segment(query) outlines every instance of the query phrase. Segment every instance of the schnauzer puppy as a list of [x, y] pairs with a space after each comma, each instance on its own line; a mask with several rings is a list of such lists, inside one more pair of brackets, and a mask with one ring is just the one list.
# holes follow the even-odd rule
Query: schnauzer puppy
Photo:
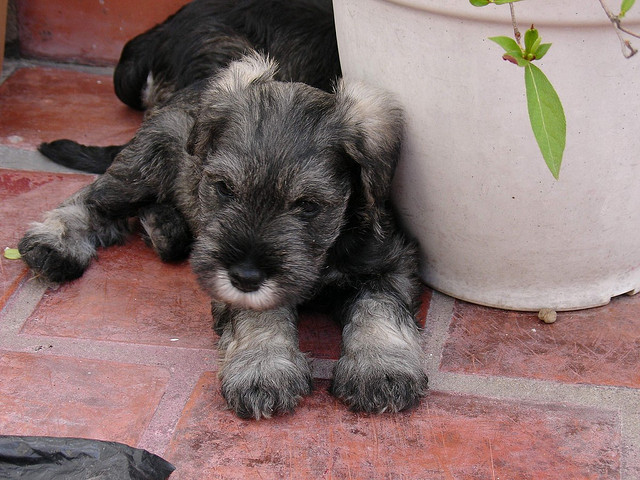
[[313, 386], [308, 358], [298, 349], [297, 307], [318, 298], [332, 304], [343, 326], [342, 354], [335, 367], [331, 392], [354, 410], [369, 412], [400, 411], [416, 403], [426, 388], [419, 334], [414, 317], [419, 292], [415, 246], [398, 230], [389, 200], [390, 184], [398, 157], [402, 126], [402, 111], [388, 94], [363, 84], [339, 81], [333, 95], [305, 84], [276, 81], [276, 63], [254, 52], [219, 72], [218, 76], [179, 91], [164, 104], [150, 111], [134, 139], [120, 152], [106, 173], [46, 215], [44, 222], [32, 225], [19, 244], [20, 253], [34, 272], [55, 282], [80, 277], [96, 253], [96, 248], [123, 241], [130, 217], [138, 216], [154, 248], [165, 260], [190, 255], [190, 262], [202, 288], [211, 296], [221, 359], [220, 375], [223, 397], [238, 416], [258, 418], [291, 411]]
[[[136, 109], [146, 109], [165, 102], [177, 91], [199, 81], [210, 78], [232, 61], [240, 58], [248, 51], [260, 51], [274, 59], [279, 66], [274, 78], [284, 81], [299, 81], [329, 92], [341, 73], [338, 54], [331, 0], [194, 0], [165, 21], [126, 43], [114, 73], [115, 92], [124, 103]], [[103, 173], [123, 146], [112, 146], [109, 150], [83, 146], [68, 140], [58, 140], [40, 145], [40, 151], [55, 162], [69, 167], [96, 173]]]

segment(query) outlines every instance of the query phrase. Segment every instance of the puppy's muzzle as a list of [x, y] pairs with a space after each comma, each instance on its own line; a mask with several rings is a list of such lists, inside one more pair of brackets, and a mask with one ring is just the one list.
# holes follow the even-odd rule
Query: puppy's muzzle
[[247, 260], [233, 265], [228, 270], [229, 280], [234, 287], [239, 290], [246, 293], [254, 292], [260, 289], [260, 288], [266, 279], [266, 274], [261, 270], [252, 262]]

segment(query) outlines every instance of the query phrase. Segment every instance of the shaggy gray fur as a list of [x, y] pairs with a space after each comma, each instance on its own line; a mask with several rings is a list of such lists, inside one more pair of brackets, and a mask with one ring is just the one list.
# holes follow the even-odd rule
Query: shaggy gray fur
[[353, 409], [370, 412], [399, 411], [416, 403], [426, 387], [418, 329], [413, 319], [419, 291], [415, 246], [398, 230], [389, 201], [389, 190], [399, 151], [402, 126], [402, 111], [387, 93], [358, 83], [338, 82], [334, 95], [301, 83], [275, 82], [276, 64], [255, 53], [235, 62], [211, 80], [183, 90], [163, 106], [151, 110], [134, 139], [123, 149], [107, 172], [32, 227], [18, 245], [24, 259], [37, 274], [57, 282], [82, 276], [97, 248], [122, 241], [130, 217], [140, 216], [148, 241], [165, 260], [188, 256], [202, 288], [210, 295], [220, 341], [222, 391], [230, 407], [240, 416], [259, 418], [291, 410], [311, 389], [311, 373], [305, 356], [299, 351], [296, 327], [298, 306], [312, 301], [330, 306], [344, 327], [342, 355], [337, 364], [331, 391]]

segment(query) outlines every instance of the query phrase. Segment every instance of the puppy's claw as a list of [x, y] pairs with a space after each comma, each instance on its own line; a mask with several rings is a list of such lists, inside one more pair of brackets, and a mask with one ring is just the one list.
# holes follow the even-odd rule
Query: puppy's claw
[[401, 371], [386, 370], [382, 368], [363, 371], [360, 366], [355, 366], [351, 360], [343, 357], [336, 364], [333, 381], [330, 389], [330, 393], [344, 402], [351, 410], [370, 413], [397, 412], [410, 408], [417, 404], [426, 391], [428, 382], [427, 377], [421, 369]]
[[230, 408], [241, 418], [252, 418], [259, 420], [262, 418], [268, 418], [278, 414], [284, 414], [292, 412], [298, 404], [304, 395], [311, 393], [311, 378], [307, 379], [295, 379], [295, 385], [280, 386], [282, 388], [270, 388], [263, 385], [254, 385], [243, 391], [223, 386], [222, 393]]
[[280, 358], [278, 362], [271, 362], [267, 365], [241, 366], [239, 361], [232, 361], [224, 367], [221, 374], [222, 382], [222, 393], [229, 407], [241, 418], [253, 418], [258, 420], [293, 411], [303, 397], [311, 393], [312, 387], [312, 378], [308, 363], [303, 355], [299, 354], [294, 359], [284, 359]]
[[310, 393], [310, 389], [306, 389], [298, 394], [288, 391], [270, 391], [258, 386], [255, 386], [249, 390], [244, 392], [236, 392], [235, 395], [222, 391], [230, 407], [241, 418], [260, 420], [262, 418], [270, 418], [274, 415], [279, 414], [284, 414], [292, 412], [304, 395]]
[[52, 282], [58, 283], [73, 280], [82, 276], [88, 265], [88, 262], [82, 262], [75, 258], [66, 256], [53, 247], [41, 241], [36, 237], [32, 237], [27, 235], [19, 242], [18, 247], [24, 261], [36, 274], [41, 276]]

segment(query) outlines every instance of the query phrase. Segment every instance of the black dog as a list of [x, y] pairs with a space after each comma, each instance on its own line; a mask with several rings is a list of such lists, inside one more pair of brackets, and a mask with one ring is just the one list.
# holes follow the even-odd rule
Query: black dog
[[[209, 78], [233, 61], [254, 50], [267, 55], [279, 64], [276, 79], [284, 81], [299, 81], [329, 92], [340, 74], [340, 69], [331, 0], [194, 0], [165, 21], [131, 40], [124, 47], [114, 74], [115, 93], [124, 103], [135, 109], [147, 109], [165, 102], [177, 91], [199, 81]], [[40, 151], [56, 163], [92, 173], [103, 173], [124, 146], [98, 147], [83, 146], [69, 140], [58, 140], [40, 145]]]

